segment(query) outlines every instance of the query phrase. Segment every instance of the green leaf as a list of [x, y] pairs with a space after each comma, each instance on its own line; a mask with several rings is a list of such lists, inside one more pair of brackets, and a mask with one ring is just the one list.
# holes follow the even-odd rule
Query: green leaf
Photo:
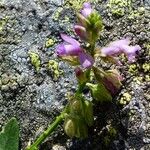
[[92, 102], [91, 102], [87, 100], [85, 100], [84, 103], [84, 116], [85, 122], [86, 122], [88, 126], [92, 126], [94, 122], [93, 108], [93, 106]]
[[111, 102], [112, 101], [112, 97], [109, 92], [102, 83], [97, 84], [87, 83], [86, 85], [89, 87], [92, 92], [92, 97], [96, 100], [102, 102], [107, 101]]
[[19, 128], [17, 120], [15, 118], [11, 118], [8, 123], [7, 123], [3, 129], [0, 133], [0, 150], [18, 150], [19, 142]]

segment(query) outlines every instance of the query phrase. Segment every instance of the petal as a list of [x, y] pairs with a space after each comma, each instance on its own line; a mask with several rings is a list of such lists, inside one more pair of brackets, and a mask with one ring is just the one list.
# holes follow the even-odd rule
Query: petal
[[141, 51], [141, 47], [139, 45], [131, 46], [125, 46], [127, 45], [123, 46], [123, 52], [126, 54], [135, 54], [136, 56], [136, 54], [140, 49]]
[[80, 43], [76, 40], [65, 34], [61, 34], [61, 38], [65, 41], [73, 45], [80, 46]]
[[81, 14], [85, 17], [87, 18], [92, 12], [92, 9], [87, 8], [83, 8], [85, 9], [81, 10]]
[[131, 46], [125, 46], [127, 45], [123, 46], [123, 51], [126, 56], [127, 54], [128, 60], [130, 63], [131, 63], [135, 61], [135, 56], [137, 55], [137, 51], [138, 53], [140, 49], [141, 51], [141, 47], [139, 45]]
[[129, 62], [133, 62], [135, 59], [135, 57], [141, 49], [142, 48], [138, 45], [133, 46], [129, 46], [130, 42], [130, 40], [128, 39], [124, 39], [122, 40], [118, 40], [110, 43], [108, 47], [106, 47], [102, 48], [101, 53], [103, 54], [101, 55], [105, 57], [107, 56], [111, 57], [116, 56], [119, 54], [124, 53], [128, 58]]
[[116, 55], [120, 53], [120, 49], [118, 47], [110, 46], [108, 47], [104, 47], [101, 49], [101, 53], [105, 55], [112, 56]]
[[124, 39], [120, 40], [117, 40], [113, 42], [112, 42], [108, 45], [117, 47], [121, 48], [122, 45], [129, 45], [130, 44], [130, 40], [128, 39]]
[[66, 55], [66, 51], [64, 45], [65, 44], [61, 44], [57, 46], [56, 51], [57, 55], [60, 56]]
[[83, 5], [83, 8], [91, 8], [91, 4], [89, 2], [85, 2]]
[[135, 62], [135, 56], [133, 55], [129, 55], [127, 56], [128, 58], [129, 63], [131, 63]]
[[94, 62], [94, 60], [92, 56], [86, 53], [83, 52], [79, 54], [79, 59], [80, 63], [84, 69], [87, 68], [89, 68], [93, 66]]
[[68, 44], [69, 45], [64, 45], [65, 51], [66, 51], [66, 55], [78, 56], [81, 51], [81, 48], [78, 46], [76, 46]]
[[85, 17], [87, 18], [92, 12], [93, 11], [91, 7], [90, 3], [86, 2], [83, 4], [83, 9], [81, 10], [81, 14]]
[[75, 25], [74, 28], [74, 29], [76, 33], [81, 39], [85, 40], [87, 37], [86, 33], [86, 29], [84, 27], [79, 25]]

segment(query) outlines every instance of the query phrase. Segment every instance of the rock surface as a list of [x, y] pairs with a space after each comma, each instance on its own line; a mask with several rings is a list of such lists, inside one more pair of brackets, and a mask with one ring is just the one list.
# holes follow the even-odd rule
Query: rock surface
[[[72, 68], [67, 64], [58, 60], [54, 52], [55, 46], [61, 41], [59, 35], [62, 31], [74, 36], [71, 30], [76, 19], [74, 10], [72, 9], [74, 6], [64, 0], [17, 0], [13, 1], [3, 0], [0, 3], [0, 129], [6, 120], [14, 116], [19, 120], [21, 133], [21, 148], [24, 149], [28, 142], [33, 141], [48, 125], [63, 108], [66, 101], [66, 93], [69, 91], [75, 91], [76, 85], [76, 79]], [[104, 24], [104, 29], [98, 43], [100, 46], [104, 46], [113, 40], [119, 39], [122, 37], [130, 37], [134, 44], [138, 44], [142, 47], [137, 62], [131, 65], [125, 63], [121, 68], [117, 67], [125, 78], [121, 92], [115, 97], [112, 105], [95, 107], [95, 126], [89, 129], [89, 138], [85, 140], [69, 139], [63, 134], [62, 127], [56, 132], [41, 146], [40, 150], [61, 149], [95, 149], [112, 149], [116, 150], [129, 149], [141, 149], [146, 150], [150, 149], [150, 75], [150, 69], [149, 65], [150, 59], [150, 4], [149, 0], [136, 0], [132, 2], [130, 6], [126, 6], [122, 9], [125, 13], [116, 12], [110, 5], [111, 0], [102, 1], [99, 0], [92, 2], [96, 9], [102, 16]], [[50, 70], [47, 66], [49, 60], [54, 60], [59, 63], [59, 69], [63, 72], [55, 80], [55, 66]], [[38, 72], [30, 60], [29, 51], [39, 55], [40, 68]]]

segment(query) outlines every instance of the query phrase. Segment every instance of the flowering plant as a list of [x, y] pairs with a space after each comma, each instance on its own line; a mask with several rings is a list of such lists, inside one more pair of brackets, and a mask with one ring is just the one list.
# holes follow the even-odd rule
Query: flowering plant
[[[87, 2], [85, 2], [82, 9], [80, 13], [77, 14], [78, 21], [76, 25], [74, 26], [74, 30], [77, 35], [80, 39], [82, 41], [87, 44], [81, 44], [75, 39], [65, 34], [59, 34], [64, 41], [56, 47], [56, 54], [63, 60], [68, 62], [75, 67], [75, 72], [78, 82], [78, 88], [74, 94], [68, 96], [68, 103], [64, 110], [49, 127], [32, 145], [27, 147], [27, 150], [36, 150], [39, 144], [43, 142], [47, 136], [51, 134], [52, 132], [58, 125], [64, 119], [64, 130], [69, 137], [86, 138], [88, 135], [88, 127], [93, 125], [94, 120], [93, 107], [93, 103], [96, 101], [103, 103], [104, 101], [111, 102], [113, 98], [113, 96], [117, 93], [121, 86], [122, 77], [117, 70], [113, 69], [109, 70], [105, 70], [97, 66], [96, 59], [100, 59], [109, 63], [113, 63], [117, 65], [121, 65], [121, 62], [119, 61], [117, 56], [124, 53], [127, 57], [129, 62], [133, 62], [140, 49], [140, 45], [130, 46], [130, 39], [123, 39], [112, 42], [107, 46], [102, 48], [97, 48], [96, 43], [100, 35], [100, 33], [103, 29], [103, 26], [101, 16], [96, 11], [92, 9], [91, 4]], [[91, 93], [92, 101], [88, 100], [83, 93], [84, 87], [88, 87]]]

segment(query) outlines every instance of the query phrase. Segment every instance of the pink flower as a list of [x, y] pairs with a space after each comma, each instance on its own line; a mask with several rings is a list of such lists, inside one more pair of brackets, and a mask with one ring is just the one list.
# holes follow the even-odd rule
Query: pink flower
[[88, 54], [84, 52], [80, 46], [80, 43], [74, 39], [64, 34], [61, 34], [62, 39], [65, 41], [65, 42], [57, 46], [56, 52], [58, 56], [62, 56], [60, 57], [67, 56], [77, 56], [81, 65], [84, 69], [92, 67], [92, 66], [94, 62], [94, 60], [91, 55]]
[[74, 39], [64, 34], [61, 34], [61, 37], [65, 42], [59, 45], [58, 46], [56, 50], [56, 52], [58, 56], [62, 56], [67, 55], [76, 56], [81, 52], [80, 43]]
[[91, 14], [93, 10], [92, 11], [91, 4], [87, 2], [86, 1], [83, 5], [83, 9], [81, 10], [81, 14], [86, 18]]
[[122, 40], [118, 40], [111, 43], [106, 47], [103, 47], [101, 50], [102, 55], [109, 56], [117, 56], [122, 53], [124, 53], [127, 57], [129, 62], [134, 62], [136, 56], [138, 51], [142, 49], [141, 48], [139, 45], [131, 46], [129, 46], [130, 42], [129, 39], [124, 39]]
[[93, 66], [94, 62], [94, 60], [92, 56], [86, 53], [82, 52], [79, 54], [79, 59], [80, 63], [84, 69], [87, 68], [89, 68]]

